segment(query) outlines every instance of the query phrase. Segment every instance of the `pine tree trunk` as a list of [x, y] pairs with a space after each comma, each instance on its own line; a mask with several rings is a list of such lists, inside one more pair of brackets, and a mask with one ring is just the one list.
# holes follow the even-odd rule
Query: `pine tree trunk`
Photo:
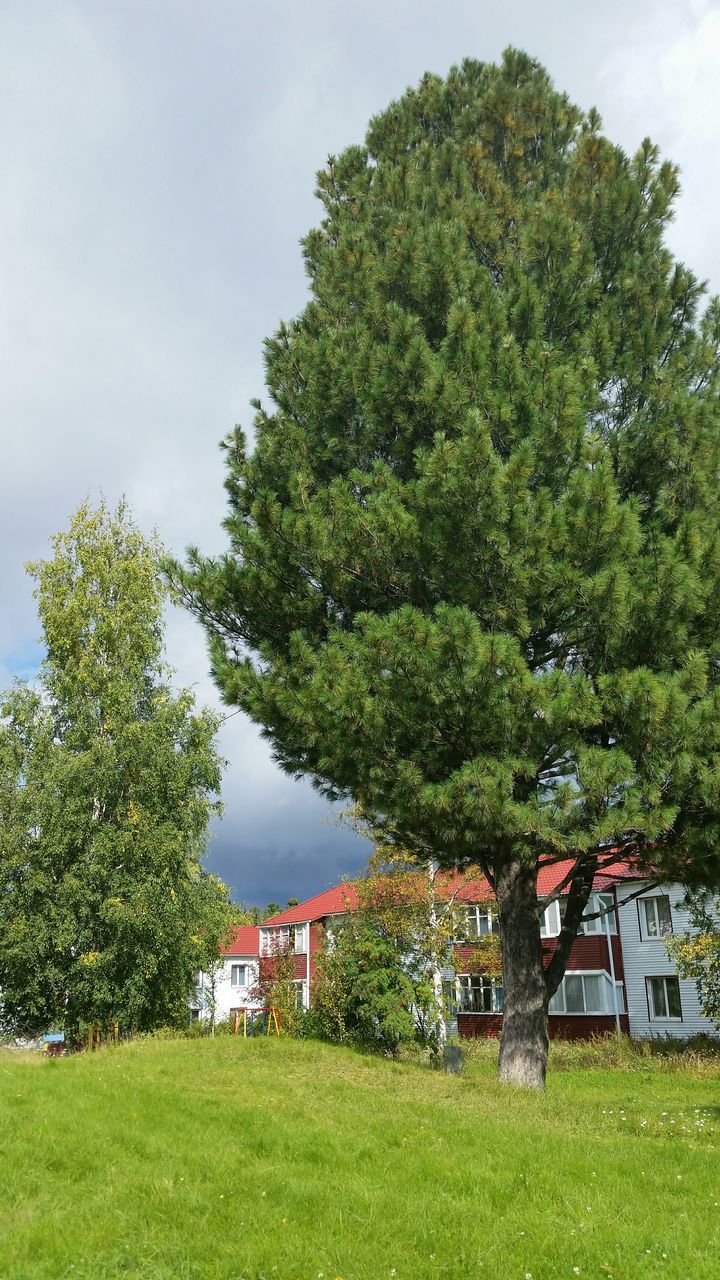
[[545, 1085], [548, 1052], [547, 999], [540, 934], [535, 871], [517, 859], [510, 859], [496, 874], [496, 888], [501, 936], [504, 1007], [498, 1074], [503, 1082], [540, 1089]]

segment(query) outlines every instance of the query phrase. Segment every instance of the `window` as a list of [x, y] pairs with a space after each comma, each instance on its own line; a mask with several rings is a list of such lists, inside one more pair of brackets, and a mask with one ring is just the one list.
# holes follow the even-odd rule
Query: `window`
[[600, 912], [607, 912], [607, 914], [596, 917], [598, 918], [581, 921], [579, 934], [616, 934], [616, 924], [615, 913], [612, 909], [614, 901], [612, 893], [597, 893], [590, 896], [585, 914], [595, 916]]
[[233, 963], [231, 966], [231, 987], [245, 987], [248, 985], [247, 964]]
[[456, 1015], [459, 1007], [456, 985], [454, 981], [443, 981], [443, 1000], [446, 1016], [452, 1020]]
[[304, 954], [307, 950], [307, 925], [303, 924], [294, 925], [294, 931], [293, 946], [295, 954]]
[[477, 1013], [497, 1013], [503, 1011], [503, 990], [500, 982], [485, 975], [473, 975], [459, 975], [460, 991], [459, 1011]]
[[673, 976], [653, 977], [646, 978], [649, 1014], [651, 1020], [660, 1019], [682, 1019], [682, 1013], [678, 978]]
[[482, 937], [497, 932], [497, 922], [496, 918], [488, 907], [479, 905], [475, 905], [467, 907], [466, 930], [465, 937], [470, 938]]
[[290, 942], [290, 932], [288, 926], [282, 926], [273, 929], [261, 930], [260, 939], [260, 953], [265, 956], [270, 956], [275, 955], [287, 949]]
[[560, 931], [560, 913], [559, 902], [556, 900], [549, 905], [545, 910], [541, 918], [540, 931], [540, 937], [550, 937], [557, 936]]
[[[614, 900], [612, 893], [593, 893], [588, 900], [585, 915], [596, 916], [600, 912], [608, 912], [598, 918], [581, 921], [578, 932], [581, 935], [616, 933], [616, 923], [615, 914], [612, 909]], [[554, 901], [545, 910], [541, 918], [540, 934], [542, 938], [558, 936], [565, 914], [567, 903], [567, 895], [563, 895], [560, 899]]]
[[604, 970], [586, 973], [568, 972], [550, 1002], [548, 1011], [552, 1014], [603, 1014], [615, 1012], [615, 999], [612, 983], [608, 974]]
[[295, 1005], [297, 1010], [301, 1011], [305, 1008], [304, 995], [304, 981], [294, 980], [292, 984], [295, 990]]
[[200, 1009], [197, 1007], [191, 1007], [189, 1010], [189, 1020], [190, 1024], [198, 1022], [200, 1018]]
[[673, 932], [669, 898], [660, 896], [639, 899], [639, 907], [641, 935], [644, 939], [651, 939], [667, 937]]

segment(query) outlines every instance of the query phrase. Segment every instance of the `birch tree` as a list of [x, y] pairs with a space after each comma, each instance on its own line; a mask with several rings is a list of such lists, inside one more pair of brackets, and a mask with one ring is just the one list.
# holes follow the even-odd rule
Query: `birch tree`
[[216, 955], [230, 922], [226, 888], [201, 865], [211, 817], [217, 812], [222, 765], [215, 745], [218, 717], [195, 707], [190, 691], [173, 692], [163, 657], [163, 609], [167, 596], [158, 565], [160, 547], [136, 528], [124, 504], [114, 512], [84, 504], [65, 532], [54, 537], [52, 558], [27, 566], [34, 580], [45, 653], [36, 682], [13, 687], [0, 702], [0, 1015], [7, 1028], [35, 1032], [55, 1023], [75, 1034], [85, 1023], [138, 1031], [186, 1019], [197, 972]]

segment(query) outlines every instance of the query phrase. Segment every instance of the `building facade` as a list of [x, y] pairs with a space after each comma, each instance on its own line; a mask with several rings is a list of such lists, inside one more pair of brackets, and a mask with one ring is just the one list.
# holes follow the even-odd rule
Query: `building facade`
[[213, 974], [199, 974], [194, 1000], [190, 1007], [190, 1021], [208, 1020], [214, 1016], [215, 1021], [223, 1021], [233, 1017], [235, 1013], [252, 1012], [260, 1008], [261, 1002], [257, 993], [259, 977], [259, 931], [258, 927], [242, 926], [235, 929], [232, 936], [224, 948], [222, 962]]
[[[718, 1035], [714, 1025], [701, 1015], [694, 981], [680, 979], [664, 944], [673, 933], [683, 933], [690, 924], [681, 885], [656, 887], [638, 878], [629, 864], [620, 863], [597, 878], [581, 930], [572, 947], [566, 974], [549, 1007], [549, 1035], [578, 1040], [615, 1030], [637, 1038], [668, 1037], [689, 1038], [697, 1034]], [[452, 952], [452, 965], [442, 974], [450, 1023], [463, 1038], [498, 1036], [502, 1025], [503, 999], [502, 980], [483, 973], [477, 959], [477, 940], [497, 932], [497, 920], [492, 892], [482, 877], [462, 881], [447, 875], [440, 884], [453, 896], [464, 923]], [[358, 892], [352, 884], [338, 885], [264, 922], [259, 928], [259, 963], [287, 946], [292, 950], [299, 1006], [310, 1007], [317, 955], [334, 921], [358, 908]], [[565, 894], [561, 892], [543, 911], [541, 934], [543, 950], [548, 958], [557, 944], [564, 912]], [[571, 864], [561, 862], [539, 870], [538, 893], [544, 901], [557, 892]]]

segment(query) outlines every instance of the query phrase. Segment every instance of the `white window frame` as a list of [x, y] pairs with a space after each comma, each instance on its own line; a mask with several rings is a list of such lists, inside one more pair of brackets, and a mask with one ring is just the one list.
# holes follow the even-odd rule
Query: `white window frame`
[[[681, 992], [679, 979], [677, 975], [668, 974], [664, 975], [647, 975], [645, 979], [649, 1021], [656, 1023], [679, 1023], [683, 1021]], [[651, 990], [651, 983], [663, 983], [665, 1006], [669, 1012], [670, 1005], [667, 984], [672, 983], [677, 990], [678, 1002], [680, 1010], [680, 1014], [655, 1014], [654, 1009], [654, 1002]]]
[[586, 908], [586, 915], [596, 915], [599, 911], [608, 913], [591, 920], [582, 919], [579, 928], [579, 935], [586, 936], [607, 935], [608, 931], [612, 935], [616, 935], [617, 931], [613, 894], [605, 891], [592, 893]]
[[[616, 1011], [617, 993], [616, 989], [619, 984], [613, 984], [610, 974], [604, 969], [594, 969], [590, 970], [567, 970], [560, 985], [550, 1001], [549, 1016], [581, 1017], [604, 1016], [613, 1016]], [[587, 1008], [586, 978], [603, 978], [606, 984], [601, 988], [605, 993], [605, 1009]], [[583, 1010], [567, 1010], [565, 983], [567, 978], [578, 978], [582, 980], [583, 1003]]]
[[[247, 962], [239, 961], [231, 961], [230, 982], [232, 989], [245, 989], [249, 984], [248, 978], [249, 970], [249, 966]], [[235, 976], [236, 970], [242, 970], [245, 975], [245, 981], [237, 981]]]
[[[608, 934], [617, 935], [615, 911], [607, 908], [614, 908], [614, 898], [612, 893], [602, 891], [591, 894], [586, 909], [586, 915], [595, 915], [600, 911], [608, 913], [596, 919], [581, 920], [577, 936], [600, 936]], [[564, 919], [567, 900], [567, 894], [551, 902], [541, 916], [540, 933], [541, 938], [558, 937]]]
[[560, 907], [559, 902], [557, 899], [548, 905], [541, 916], [540, 927], [540, 934], [541, 938], [555, 937], [559, 935], [560, 929]]
[[456, 977], [443, 980], [443, 1002], [446, 1019], [454, 1020], [460, 1010], [459, 983]]
[[307, 945], [308, 923], [300, 923], [293, 926], [293, 949], [295, 954], [307, 954], [308, 947]]
[[271, 956], [288, 948], [290, 939], [290, 930], [289, 926], [274, 926], [267, 929], [261, 930], [260, 943], [260, 954], [264, 956]]
[[[497, 934], [498, 930], [497, 915], [488, 904], [468, 904], [466, 909], [463, 938], [472, 940]], [[481, 932], [480, 924], [481, 920], [485, 922], [486, 928]], [[471, 928], [471, 919], [474, 923]]]
[[[501, 980], [486, 974], [458, 974], [458, 1013], [489, 1015], [502, 1013], [504, 1008], [504, 1000], [503, 989]], [[482, 991], [484, 997], [486, 992], [489, 992], [489, 1002], [491, 1006], [489, 1009], [475, 1009], [465, 1006], [465, 994], [474, 991]], [[473, 980], [476, 984], [473, 988]]]
[[[673, 935], [673, 928], [672, 913], [669, 896], [665, 894], [654, 894], [638, 898], [638, 907], [641, 939], [645, 941], [661, 941]], [[664, 901], [667, 905], [669, 927], [663, 932], [661, 926], [658, 903]], [[648, 918], [649, 914], [654, 918], [655, 932], [650, 930]], [[651, 903], [653, 909], [651, 913], [649, 909]]]

